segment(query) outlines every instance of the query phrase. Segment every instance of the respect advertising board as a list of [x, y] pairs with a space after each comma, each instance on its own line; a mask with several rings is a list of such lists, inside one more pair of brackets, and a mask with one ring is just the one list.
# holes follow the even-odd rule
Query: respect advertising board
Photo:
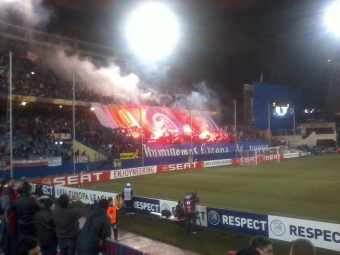
[[150, 198], [136, 197], [134, 197], [134, 208], [137, 213], [146, 214], [148, 214], [152, 212], [160, 213], [160, 205], [159, 200]]
[[291, 218], [276, 216], [268, 215], [269, 234], [269, 238], [271, 238], [289, 242], [295, 240], [299, 238], [307, 238], [317, 247], [338, 251], [340, 251], [340, 224], [337, 224], [322, 222], [307, 220]]
[[264, 215], [251, 213], [234, 211], [207, 207], [207, 219], [208, 227], [235, 232], [247, 234], [252, 235], [261, 235], [268, 236], [268, 216]]
[[[44, 196], [55, 197], [55, 190], [53, 185], [45, 184], [39, 184], [42, 185], [42, 192]], [[35, 193], [36, 189], [38, 184], [33, 182], [29, 183], [32, 185], [32, 192]]]
[[88, 190], [76, 188], [61, 186], [55, 186], [55, 196], [57, 199], [60, 195], [65, 194], [69, 195], [70, 198], [80, 198], [80, 200], [84, 203], [94, 204], [94, 201], [98, 201], [101, 199], [109, 199], [110, 197], [114, 199], [117, 194], [118, 193], [109, 192], [105, 192], [92, 190]]

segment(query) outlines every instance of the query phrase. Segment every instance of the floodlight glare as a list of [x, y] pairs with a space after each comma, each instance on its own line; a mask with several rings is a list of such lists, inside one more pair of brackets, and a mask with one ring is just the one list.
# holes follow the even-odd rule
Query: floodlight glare
[[336, 1], [332, 4], [331, 4], [326, 13], [325, 20], [326, 25], [335, 35], [340, 36], [340, 1]]
[[132, 14], [127, 24], [127, 36], [130, 46], [137, 55], [144, 60], [151, 61], [155, 61], [168, 54], [172, 48], [173, 48], [179, 37], [179, 27], [176, 19], [174, 15], [162, 5], [158, 3], [152, 2], [143, 5]]

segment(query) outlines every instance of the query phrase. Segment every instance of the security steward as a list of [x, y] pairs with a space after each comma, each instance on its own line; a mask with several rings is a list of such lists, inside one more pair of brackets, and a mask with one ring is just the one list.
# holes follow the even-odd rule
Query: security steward
[[117, 208], [115, 204], [114, 203], [112, 198], [109, 198], [109, 206], [107, 210], [107, 215], [110, 217], [111, 225], [113, 232], [115, 241], [117, 241], [118, 235], [117, 215]]

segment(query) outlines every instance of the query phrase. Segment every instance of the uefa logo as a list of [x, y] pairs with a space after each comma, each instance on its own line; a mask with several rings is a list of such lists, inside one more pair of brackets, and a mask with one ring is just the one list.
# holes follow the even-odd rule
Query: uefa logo
[[270, 225], [271, 230], [274, 234], [278, 236], [282, 236], [285, 232], [285, 227], [284, 223], [280, 220], [276, 220], [278, 219], [274, 220], [273, 220]]
[[220, 217], [218, 213], [215, 211], [210, 211], [208, 214], [208, 220], [210, 223], [210, 224], [214, 225], [218, 225], [220, 221]]
[[164, 202], [161, 206], [161, 212], [163, 210], [167, 210], [171, 211], [169, 205], [165, 203]]

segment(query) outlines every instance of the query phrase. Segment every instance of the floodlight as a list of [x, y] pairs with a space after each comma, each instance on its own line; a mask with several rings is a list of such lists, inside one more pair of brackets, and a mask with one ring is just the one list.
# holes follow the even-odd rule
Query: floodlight
[[325, 16], [325, 23], [326, 25], [335, 35], [340, 36], [340, 1], [334, 1], [328, 8], [328, 9]]
[[179, 37], [179, 28], [177, 20], [173, 14], [161, 4], [154, 2], [141, 5], [139, 9], [132, 13], [127, 24], [127, 38], [132, 49], [141, 59], [148, 61], [156, 61], [168, 54], [174, 46]]

